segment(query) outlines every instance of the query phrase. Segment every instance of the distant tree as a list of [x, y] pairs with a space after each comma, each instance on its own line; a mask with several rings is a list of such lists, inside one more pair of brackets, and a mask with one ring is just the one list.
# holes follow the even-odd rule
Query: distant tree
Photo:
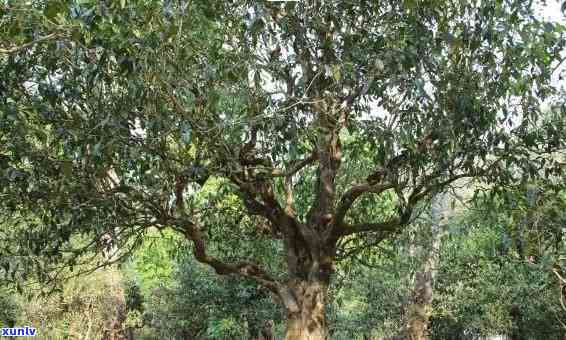
[[[564, 186], [545, 187], [544, 194], [539, 193], [537, 200], [531, 200], [533, 185], [509, 189], [486, 200], [477, 200], [474, 205], [475, 211], [466, 213], [459, 223], [450, 226], [450, 233], [445, 241], [440, 256], [443, 260], [439, 268], [438, 280], [435, 284], [435, 308], [432, 319], [434, 339], [469, 339], [497, 334], [506, 334], [512, 339], [561, 338], [564, 331], [565, 319], [558, 298], [560, 292], [552, 270], [563, 263], [561, 256], [566, 248], [566, 243], [555, 227], [564, 225]], [[518, 247], [515, 234], [519, 225], [524, 228], [522, 246]], [[528, 219], [530, 226], [525, 228], [525, 215]]]
[[[377, 244], [408, 225], [428, 199], [461, 178], [475, 178], [490, 185], [503, 186], [534, 177], [559, 175], [561, 166], [548, 154], [564, 149], [564, 108], [550, 80], [566, 41], [563, 26], [535, 19], [531, 1], [470, 1], [410, 0], [340, 2], [180, 1], [123, 0], [119, 1], [53, 0], [28, 2], [6, 1], [0, 9], [0, 203], [2, 226], [0, 256], [2, 275], [11, 279], [26, 270], [49, 282], [58, 278], [53, 269], [98, 261], [90, 252], [107, 250], [107, 261], [118, 262], [138, 246], [148, 228], [174, 229], [192, 243], [195, 258], [222, 275], [232, 274], [251, 279], [271, 291], [284, 308], [287, 318], [286, 339], [327, 339], [327, 293], [336, 259]], [[278, 244], [275, 259], [286, 266], [286, 273], [271, 272], [257, 243]], [[386, 198], [393, 204], [384, 210], [363, 208]], [[540, 102], [552, 103], [552, 115], [540, 117]], [[210, 252], [206, 242], [217, 244], [219, 251]]]

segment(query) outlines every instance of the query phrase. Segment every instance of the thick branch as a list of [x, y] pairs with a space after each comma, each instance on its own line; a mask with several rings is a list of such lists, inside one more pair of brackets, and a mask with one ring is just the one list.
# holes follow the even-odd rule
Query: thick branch
[[[229, 179], [238, 187], [241, 192], [247, 209], [254, 215], [260, 215], [272, 220], [276, 220], [278, 215], [283, 211], [269, 184], [264, 181], [266, 180], [260, 180], [248, 182], [243, 179], [236, 176], [229, 176]], [[259, 196], [264, 203], [255, 198]]]
[[360, 80], [362, 84], [361, 86], [360, 86], [354, 91], [344, 99], [343, 104], [344, 108], [348, 108], [351, 107], [355, 100], [360, 98], [366, 95], [372, 82], [374, 81], [375, 77], [369, 77], [371, 78], [364, 82]]
[[465, 173], [455, 175], [445, 180], [434, 185], [426, 186], [424, 182], [416, 188], [414, 189], [409, 198], [409, 204], [413, 205], [428, 195], [445, 187], [449, 185], [459, 179], [465, 178], [474, 177], [485, 174], [488, 169], [475, 172]]
[[[279, 289], [277, 282], [268, 275], [265, 271], [255, 264], [248, 262], [241, 262], [234, 264], [227, 264], [211, 256], [206, 253], [206, 246], [204, 240], [201, 235], [199, 228], [194, 222], [183, 219], [174, 221], [175, 229], [183, 233], [186, 238], [193, 242], [194, 248], [194, 257], [200, 262], [209, 265], [220, 275], [236, 274], [240, 276], [253, 279], [274, 293], [278, 294]], [[180, 178], [175, 192], [177, 213], [182, 216], [185, 216], [183, 194], [185, 183], [182, 178]]]
[[261, 268], [257, 265], [249, 262], [244, 261], [233, 264], [227, 264], [207, 254], [206, 250], [206, 246], [199, 229], [197, 225], [189, 221], [183, 220], [176, 224], [179, 230], [183, 232], [186, 238], [193, 242], [194, 248], [194, 255], [197, 261], [210, 266], [220, 275], [226, 275], [235, 274], [245, 278], [249, 278], [254, 280], [277, 295], [279, 295], [280, 288], [277, 282], [272, 278]]
[[302, 160], [298, 161], [294, 164], [285, 172], [285, 176], [292, 176], [306, 166], [311, 164], [317, 160], [318, 156], [316, 152], [313, 152], [310, 156]]
[[344, 236], [357, 233], [368, 232], [383, 232], [387, 233], [392, 232], [402, 225], [402, 219], [396, 216], [386, 221], [375, 223], [366, 223], [351, 225], [347, 224], [343, 224], [343, 231], [342, 235]]
[[0, 54], [13, 54], [31, 47], [36, 44], [50, 40], [54, 39], [61, 36], [61, 34], [59, 33], [52, 33], [45, 36], [19, 46], [15, 46], [15, 47], [4, 49], [5, 48], [0, 48]]
[[558, 277], [560, 289], [560, 302], [562, 307], [566, 312], [566, 278], [562, 277], [559, 272], [556, 268], [553, 268], [552, 270], [554, 274]]
[[318, 158], [317, 154], [314, 152], [309, 156], [300, 160], [298, 160], [285, 169], [278, 168], [274, 168], [267, 166], [260, 165], [256, 166], [247, 166], [247, 169], [250, 170], [257, 171], [257, 175], [263, 178], [289, 177], [294, 175], [307, 166], [315, 162]]
[[[315, 109], [318, 113], [318, 117], [320, 126], [318, 135], [317, 146], [319, 161], [316, 183], [316, 197], [315, 202], [309, 211], [307, 215], [308, 224], [315, 226], [319, 229], [332, 233], [333, 229], [335, 199], [336, 195], [336, 185], [335, 180], [341, 164], [342, 154], [340, 136], [339, 137], [340, 125], [344, 120], [345, 114], [342, 112], [336, 112], [336, 108], [329, 108], [326, 102], [320, 105], [315, 105]], [[328, 109], [332, 112], [327, 113]]]
[[[436, 185], [427, 188], [423, 190], [423, 186], [416, 188], [410, 196], [408, 202], [400, 205], [398, 209], [399, 215], [392, 218], [386, 221], [375, 223], [366, 223], [351, 225], [341, 223], [341, 235], [348, 235], [356, 233], [369, 232], [382, 232], [386, 233], [393, 232], [400, 227], [409, 223], [411, 218], [412, 211], [418, 202], [423, 199], [437, 188], [442, 188], [461, 178], [470, 177], [472, 174], [463, 174], [454, 176]], [[343, 205], [338, 208], [340, 209], [347, 206], [347, 199], [350, 197], [357, 197], [362, 194], [355, 190], [355, 186], [342, 196], [347, 198]], [[381, 192], [390, 188], [393, 186], [381, 185]]]
[[342, 196], [340, 200], [336, 210], [335, 221], [336, 225], [341, 225], [346, 215], [358, 197], [359, 197], [365, 193], [372, 193], [379, 194], [394, 187], [390, 184], [377, 184], [373, 185], [367, 184], [360, 184], [354, 186], [345, 192]]
[[287, 214], [291, 216], [295, 216], [294, 205], [293, 185], [292, 178], [291, 176], [287, 176], [284, 181], [285, 203], [285, 211]]
[[[317, 158], [317, 154], [313, 152], [310, 156], [302, 160], [298, 161], [294, 164], [286, 171], [282, 173], [284, 176], [285, 207], [286, 214], [295, 218], [294, 203], [293, 180], [292, 181], [293, 175], [309, 164], [313, 163]], [[271, 173], [275, 175], [275, 172]]]

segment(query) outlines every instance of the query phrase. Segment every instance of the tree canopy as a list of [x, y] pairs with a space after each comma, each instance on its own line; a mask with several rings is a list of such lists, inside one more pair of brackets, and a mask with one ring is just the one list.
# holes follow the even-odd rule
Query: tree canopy
[[[509, 186], [536, 179], [555, 181], [561, 176], [561, 160], [556, 154], [564, 149], [564, 102], [551, 78], [561, 62], [565, 27], [536, 18], [532, 1], [441, 1], [433, 0], [264, 2], [260, 1], [55, 1], [5, 2], [0, 7], [0, 187], [2, 222], [14, 228], [2, 230], [0, 262], [8, 277], [31, 273], [48, 282], [59, 278], [52, 270], [77, 264], [119, 261], [139, 245], [142, 237], [150, 228], [179, 231], [192, 245], [195, 258], [221, 274], [232, 274], [251, 279], [269, 290], [280, 300], [288, 318], [287, 339], [322, 339], [326, 337], [325, 299], [335, 263], [360, 248], [373, 247], [410, 224], [432, 196], [445, 190], [462, 178], [472, 178], [485, 187]], [[275, 261], [264, 262], [260, 250], [273, 246]], [[102, 262], [92, 252], [107, 254]], [[209, 243], [221, 251], [209, 252]], [[543, 114], [542, 103], [551, 109]]]

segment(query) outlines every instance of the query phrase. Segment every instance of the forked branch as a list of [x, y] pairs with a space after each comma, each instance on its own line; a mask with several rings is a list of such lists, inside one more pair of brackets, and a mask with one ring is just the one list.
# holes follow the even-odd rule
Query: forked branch
[[335, 223], [338, 225], [342, 224], [346, 215], [352, 206], [355, 202], [357, 198], [366, 193], [370, 193], [379, 194], [385, 191], [394, 187], [393, 185], [388, 183], [378, 184], [373, 185], [369, 184], [363, 184], [355, 185], [343, 194], [338, 204], [336, 211], [335, 219]]
[[228, 275], [233, 274], [252, 279], [275, 294], [279, 295], [280, 288], [277, 282], [261, 268], [256, 264], [250, 262], [244, 261], [232, 264], [225, 263], [212, 256], [207, 254], [205, 242], [201, 235], [199, 227], [191, 221], [185, 220], [176, 220], [176, 230], [183, 232], [184, 236], [193, 243], [194, 249], [194, 255], [196, 260], [211, 267], [220, 275]]
[[193, 243], [194, 249], [194, 255], [196, 260], [211, 267], [220, 275], [225, 275], [234, 274], [254, 280], [274, 293], [279, 295], [279, 288], [277, 282], [273, 279], [262, 269], [257, 265], [253, 263], [244, 261], [232, 264], [228, 264], [221, 261], [214, 257], [207, 254], [205, 242], [201, 234], [199, 226], [194, 222], [186, 218], [184, 207], [183, 193], [184, 189], [184, 183], [179, 183], [176, 189], [176, 212], [181, 218], [174, 218], [170, 221], [174, 230], [182, 233], [185, 237]]

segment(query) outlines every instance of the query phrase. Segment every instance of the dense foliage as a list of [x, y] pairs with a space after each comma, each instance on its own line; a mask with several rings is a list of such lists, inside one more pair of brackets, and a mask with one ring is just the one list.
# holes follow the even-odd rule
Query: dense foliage
[[[448, 190], [462, 178], [471, 178], [474, 185], [499, 193], [531, 182], [549, 189], [562, 181], [566, 110], [560, 90], [551, 80], [560, 64], [566, 40], [564, 26], [536, 18], [532, 0], [459, 1], [413, 0], [324, 2], [202, 1], [148, 1], [47, 0], [43, 1], [0, 1], [0, 239], [0, 283], [39, 280], [45, 289], [62, 280], [73, 269], [88, 272], [108, 264], [122, 262], [154, 234], [178, 233], [196, 260], [220, 274], [243, 277], [242, 283], [217, 284], [216, 296], [235, 296], [241, 305], [249, 294], [269, 295], [283, 307], [287, 339], [323, 339], [336, 332], [326, 319], [339, 319], [332, 306], [332, 298], [340, 295], [332, 279], [351, 263], [361, 276], [368, 275], [358, 260], [383, 246], [399, 252], [393, 237], [417, 222], [432, 197]], [[550, 210], [523, 216], [524, 222], [510, 224], [507, 234], [523, 243], [518, 257], [547, 253], [546, 242], [554, 242], [556, 252], [561, 249], [561, 217]], [[184, 289], [209, 287], [209, 271], [196, 275], [190, 259], [184, 266], [165, 268], [165, 276], [175, 276], [179, 287], [170, 287], [153, 297], [166, 299]], [[249, 325], [254, 322], [219, 309], [196, 315]], [[546, 224], [539, 214], [555, 222], [534, 242], [525, 226]], [[186, 296], [186, 306], [203, 303], [204, 295]], [[523, 267], [512, 266], [510, 274], [530, 280]], [[411, 299], [417, 301], [419, 288], [407, 285]], [[432, 270], [424, 268], [415, 277], [431, 277]], [[400, 275], [390, 271], [383, 277], [393, 281]], [[504, 209], [496, 199], [492, 207]], [[516, 221], [515, 215], [501, 217]], [[425, 324], [428, 312], [421, 312]]]

